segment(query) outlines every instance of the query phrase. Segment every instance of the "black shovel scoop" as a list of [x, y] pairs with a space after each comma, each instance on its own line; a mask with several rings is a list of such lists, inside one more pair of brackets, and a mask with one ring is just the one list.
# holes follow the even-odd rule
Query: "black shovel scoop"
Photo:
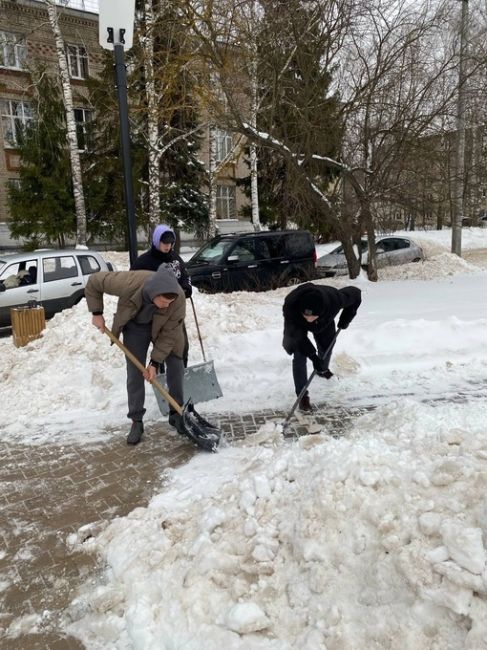
[[[182, 418], [183, 424], [182, 431], [192, 442], [205, 451], [216, 452], [221, 436], [221, 431], [214, 425], [210, 423], [197, 413], [191, 400], [191, 398], [181, 407], [163, 387], [154, 379], [151, 383], [160, 393], [169, 404]], [[109, 329], [105, 327], [104, 331], [109, 337], [124, 353], [127, 358], [143, 373], [146, 369], [143, 365], [121, 342]]]

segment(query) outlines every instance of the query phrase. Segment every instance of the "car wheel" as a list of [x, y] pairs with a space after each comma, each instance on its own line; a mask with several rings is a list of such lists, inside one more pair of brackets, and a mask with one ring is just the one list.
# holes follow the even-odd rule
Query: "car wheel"
[[285, 286], [289, 287], [299, 285], [302, 281], [302, 279], [298, 276], [291, 276], [287, 278], [286, 278], [284, 287]]

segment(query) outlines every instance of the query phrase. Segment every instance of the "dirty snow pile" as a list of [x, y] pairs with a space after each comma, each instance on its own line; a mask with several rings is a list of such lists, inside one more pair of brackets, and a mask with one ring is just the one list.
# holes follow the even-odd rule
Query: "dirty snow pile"
[[277, 444], [270, 431], [271, 445], [254, 448], [228, 448], [214, 456], [200, 455], [167, 479], [168, 485], [148, 506], [114, 521], [94, 538], [80, 532], [68, 540], [72, 547], [101, 552], [109, 564], [104, 584], [90, 585], [70, 606], [67, 630], [82, 639], [88, 649], [139, 648], [201, 650], [263, 650], [377, 648], [479, 649], [487, 647], [487, 574], [485, 549], [487, 469], [486, 404], [446, 404], [439, 413], [437, 408], [404, 401], [390, 403], [358, 419], [351, 437], [337, 439], [324, 435], [305, 437], [293, 445]]

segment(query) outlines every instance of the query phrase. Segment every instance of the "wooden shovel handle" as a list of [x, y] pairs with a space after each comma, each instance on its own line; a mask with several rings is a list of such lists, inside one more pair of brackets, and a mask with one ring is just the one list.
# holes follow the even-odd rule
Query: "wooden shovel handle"
[[[115, 344], [122, 350], [127, 358], [143, 373], [144, 373], [146, 369], [142, 363], [132, 354], [112, 332], [111, 330], [105, 327], [104, 331]], [[167, 391], [161, 385], [156, 379], [155, 379], [150, 382], [159, 392], [170, 405], [181, 415], [183, 411], [181, 407]]]

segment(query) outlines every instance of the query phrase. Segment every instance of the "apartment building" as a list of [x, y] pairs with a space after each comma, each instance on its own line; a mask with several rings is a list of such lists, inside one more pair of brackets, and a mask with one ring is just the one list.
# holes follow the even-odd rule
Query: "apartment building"
[[[18, 243], [11, 240], [8, 227], [7, 186], [17, 180], [20, 161], [17, 145], [21, 131], [33, 118], [31, 101], [32, 91], [32, 78], [29, 70], [39, 61], [57, 73], [57, 60], [54, 37], [48, 18], [46, 8], [42, 0], [0, 0], [0, 115], [1, 119], [0, 140], [0, 248], [16, 247]], [[87, 122], [93, 117], [88, 106], [86, 81], [89, 77], [97, 75], [101, 68], [103, 51], [98, 42], [98, 5], [96, 0], [78, 0], [60, 8], [60, 26], [66, 45], [66, 54], [71, 78], [80, 149], [85, 147], [83, 133]], [[217, 189], [217, 216], [221, 220], [222, 230], [238, 229], [237, 221], [239, 209], [246, 199], [236, 185], [236, 177], [249, 174], [239, 155], [223, 166], [218, 174]], [[233, 146], [233, 135], [217, 129], [217, 161], [223, 161]], [[208, 140], [201, 151], [203, 161], [208, 162]]]
[[[16, 182], [20, 161], [17, 146], [20, 132], [33, 118], [31, 102], [32, 90], [32, 79], [29, 70], [38, 62], [57, 72], [57, 61], [54, 37], [43, 2], [32, 0], [0, 0], [0, 113], [1, 119], [0, 142], [0, 247], [16, 245], [9, 237], [8, 224], [7, 191], [8, 182]], [[60, 26], [66, 45], [66, 52], [71, 81], [80, 146], [82, 147], [84, 126], [91, 116], [87, 100], [86, 80], [89, 76], [96, 75], [102, 64], [102, 50], [98, 42], [98, 16], [94, 12], [97, 7], [95, 1], [91, 2], [93, 10], [89, 11], [90, 1], [83, 2], [84, 9], [63, 8], [60, 12]]]

